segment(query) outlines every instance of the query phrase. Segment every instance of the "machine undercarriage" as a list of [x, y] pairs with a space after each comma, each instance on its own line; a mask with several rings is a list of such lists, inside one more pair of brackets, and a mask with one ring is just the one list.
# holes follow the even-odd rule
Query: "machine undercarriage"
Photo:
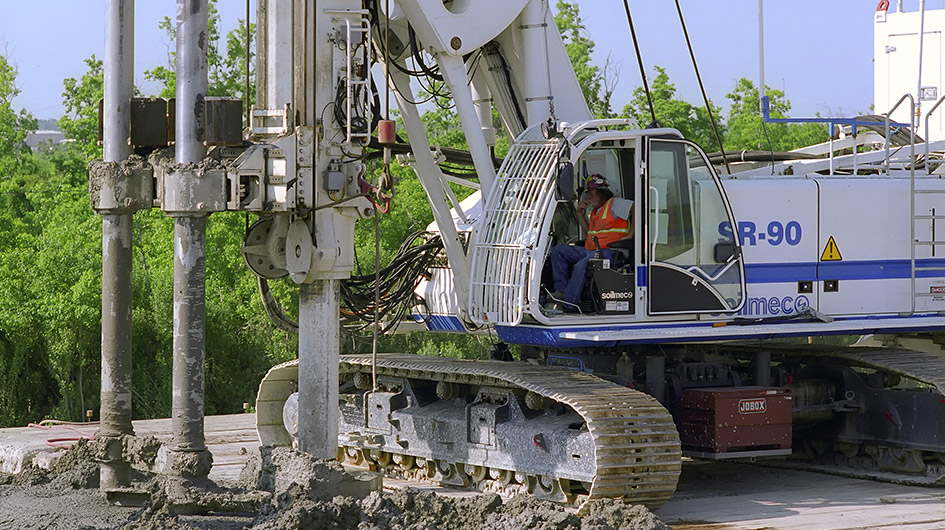
[[[817, 471], [914, 485], [945, 485], [945, 428], [936, 420], [945, 404], [945, 356], [902, 349], [767, 343], [753, 344], [636, 346], [617, 349], [544, 350], [524, 347], [521, 362], [473, 361], [381, 353], [372, 374], [371, 356], [342, 355], [340, 370], [339, 460], [393, 477], [506, 494], [525, 493], [574, 506], [607, 496], [656, 507], [672, 497], [684, 457], [759, 461]], [[263, 444], [293, 444], [297, 419], [297, 360], [274, 367], [262, 382], [257, 407], [258, 430]], [[710, 407], [697, 404], [709, 397]]]

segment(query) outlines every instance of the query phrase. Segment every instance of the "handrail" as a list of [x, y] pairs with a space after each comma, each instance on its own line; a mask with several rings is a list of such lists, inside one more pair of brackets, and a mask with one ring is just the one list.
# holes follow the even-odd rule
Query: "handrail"
[[[915, 99], [912, 95], [907, 93], [900, 98], [896, 105], [892, 107], [886, 115], [885, 125], [886, 141], [886, 154], [885, 163], [887, 176], [889, 172], [889, 146], [890, 116], [907, 98], [910, 102], [910, 114], [913, 124], [910, 128], [910, 155], [911, 159], [910, 168], [910, 252], [911, 278], [911, 311], [914, 315], [916, 308], [916, 255], [915, 200], [915, 146], [916, 106]], [[926, 149], [928, 140], [926, 138]]]
[[649, 190], [651, 194], [655, 193], [656, 197], [654, 204], [656, 206], [654, 218], [652, 223], [653, 229], [653, 239], [651, 255], [651, 261], [655, 261], [657, 243], [659, 239], [659, 190], [654, 186], [650, 185]]
[[913, 173], [914, 173], [915, 155], [915, 108], [916, 106], [914, 97], [908, 93], [903, 95], [891, 109], [885, 114], [885, 170], [888, 176], [889, 170], [889, 146], [890, 124], [890, 116], [907, 98], [910, 102], [910, 116], [911, 152]]
[[[761, 98], [762, 106], [762, 118], [764, 123], [794, 124], [795, 123], [823, 123], [829, 126], [828, 132], [830, 149], [829, 158], [831, 162], [830, 172], [833, 173], [832, 159], [833, 161], [833, 138], [836, 126], [850, 126], [852, 135], [855, 138], [857, 134], [857, 128], [874, 126], [876, 122], [861, 120], [857, 118], [842, 118], [830, 117], [824, 118], [820, 117], [810, 118], [772, 118], [770, 115], [770, 99], [767, 95]], [[897, 127], [907, 126], [913, 128], [914, 117], [909, 124], [894, 122]], [[888, 138], [889, 121], [887, 117], [887, 137]], [[852, 153], [856, 154], [856, 145]], [[856, 166], [854, 155], [854, 170]]]
[[685, 269], [688, 272], [699, 272], [707, 281], [712, 282], [716, 281], [733, 266], [737, 263], [738, 260], [734, 258], [730, 258], [726, 265], [713, 276], [711, 276], [699, 266], [695, 265]]
[[573, 137], [590, 128], [599, 128], [608, 127], [625, 126], [631, 129], [639, 129], [639, 123], [633, 118], [608, 118], [606, 119], [595, 119], [587, 120], [568, 125], [568, 130], [567, 139], [573, 142]]
[[945, 95], [936, 102], [936, 104], [927, 113], [925, 117], [924, 139], [925, 141], [925, 163], [927, 172], [930, 172], [929, 157], [929, 143], [930, 139], [929, 132], [929, 121], [931, 116], [945, 100]]

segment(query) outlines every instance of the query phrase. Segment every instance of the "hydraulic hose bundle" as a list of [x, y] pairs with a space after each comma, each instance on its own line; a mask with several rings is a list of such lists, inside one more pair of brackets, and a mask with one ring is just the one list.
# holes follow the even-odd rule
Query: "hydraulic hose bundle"
[[362, 321], [361, 330], [374, 323], [375, 315], [375, 287], [379, 287], [378, 314], [382, 332], [388, 332], [394, 329], [418, 301], [414, 292], [421, 279], [430, 277], [432, 265], [444, 247], [439, 235], [428, 232], [418, 232], [407, 237], [394, 258], [387, 266], [380, 270], [375, 284], [375, 274], [355, 276], [341, 282], [341, 313], [345, 317]]

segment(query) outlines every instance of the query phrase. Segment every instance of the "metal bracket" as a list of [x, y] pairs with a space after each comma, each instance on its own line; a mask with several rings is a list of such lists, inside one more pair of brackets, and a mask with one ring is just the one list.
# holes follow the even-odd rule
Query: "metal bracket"
[[225, 211], [227, 207], [227, 185], [226, 170], [222, 168], [214, 169], [208, 169], [191, 165], [174, 165], [164, 168], [160, 175], [163, 181], [161, 203], [162, 210], [168, 213], [186, 213], [195, 214]]
[[151, 208], [153, 201], [153, 188], [152, 184], [153, 174], [153, 168], [139, 160], [129, 160], [119, 163], [96, 160], [89, 166], [89, 182], [91, 207], [99, 213], [133, 213], [139, 210]]

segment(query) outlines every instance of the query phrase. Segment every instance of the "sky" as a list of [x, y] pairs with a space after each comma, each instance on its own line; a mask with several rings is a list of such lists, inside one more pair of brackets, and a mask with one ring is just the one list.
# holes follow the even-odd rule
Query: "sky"
[[[770, 0], [764, 3], [766, 84], [785, 91], [792, 104], [792, 117], [853, 115], [868, 112], [873, 101], [873, 78], [872, 67], [874, 14], [878, 0]], [[4, 0], [4, 15], [0, 20], [0, 50], [18, 70], [17, 85], [22, 92], [14, 101], [15, 108], [24, 108], [38, 118], [58, 118], [64, 111], [62, 104], [63, 78], [80, 77], [87, 69], [83, 60], [94, 54], [101, 59], [104, 48], [104, 0], [36, 0], [29, 2]], [[715, 104], [727, 109], [726, 96], [739, 78], [746, 77], [758, 83], [758, 0], [680, 0], [700, 71], [709, 96]], [[699, 105], [703, 104], [673, 0], [628, 0], [649, 78], [654, 77], [653, 65], [664, 67], [677, 87], [679, 97]], [[619, 111], [641, 83], [623, 4], [620, 0], [577, 0], [589, 36], [596, 42], [595, 62], [601, 65], [608, 61], [618, 69], [610, 74], [618, 81], [612, 104]], [[135, 80], [146, 95], [158, 90], [145, 82], [143, 71], [167, 63], [171, 44], [158, 24], [166, 15], [173, 20], [177, 9], [175, 0], [146, 0], [136, 2]], [[245, 15], [244, 0], [218, 0], [224, 34], [235, 27]], [[945, 0], [929, 0], [926, 9], [945, 9]], [[919, 0], [904, 0], [905, 11], [917, 11]]]

